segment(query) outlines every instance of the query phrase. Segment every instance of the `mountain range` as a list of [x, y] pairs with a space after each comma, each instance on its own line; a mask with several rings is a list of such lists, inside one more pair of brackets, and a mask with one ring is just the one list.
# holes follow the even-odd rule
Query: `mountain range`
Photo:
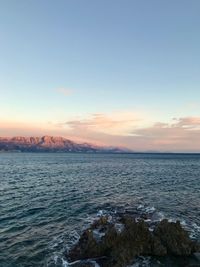
[[88, 143], [77, 143], [71, 140], [61, 137], [48, 136], [36, 137], [30, 137], [18, 136], [16, 137], [0, 137], [0, 151], [25, 152], [83, 152], [110, 153], [131, 152], [127, 149], [125, 149], [116, 147], [112, 147], [98, 146]]

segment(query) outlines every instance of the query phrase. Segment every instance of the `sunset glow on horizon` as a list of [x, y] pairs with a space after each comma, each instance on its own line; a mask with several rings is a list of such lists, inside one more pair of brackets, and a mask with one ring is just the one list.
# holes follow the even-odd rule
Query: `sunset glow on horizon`
[[191, 2], [178, 0], [162, 2], [157, 0], [147, 1], [134, 1], [128, 0], [121, 5], [122, 1], [69, 1], [59, 0], [58, 2], [45, 0], [41, 2], [31, 0], [9, 1], [0, 2], [0, 92], [1, 96], [0, 115], [0, 136], [40, 136], [45, 135], [62, 136], [76, 141], [112, 146], [122, 146], [137, 151], [186, 152], [200, 152], [200, 55], [199, 51], [200, 43], [200, 16], [200, 2], [196, 0]]

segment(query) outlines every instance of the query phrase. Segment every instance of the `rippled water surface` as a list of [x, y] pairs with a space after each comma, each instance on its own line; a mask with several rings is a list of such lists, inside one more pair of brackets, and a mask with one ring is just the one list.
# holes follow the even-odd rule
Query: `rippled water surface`
[[10, 153], [0, 153], [0, 267], [53, 266], [62, 266], [63, 252], [77, 239], [78, 235], [83, 228], [99, 210], [120, 209], [128, 209], [132, 207], [143, 206], [153, 207], [165, 217], [175, 219], [179, 219], [188, 226], [193, 237], [200, 239], [200, 155], [178, 154], [86, 154]]

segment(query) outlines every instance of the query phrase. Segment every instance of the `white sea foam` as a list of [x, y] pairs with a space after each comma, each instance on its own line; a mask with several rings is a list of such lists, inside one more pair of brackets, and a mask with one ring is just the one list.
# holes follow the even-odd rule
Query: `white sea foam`
[[94, 239], [98, 242], [100, 242], [103, 236], [105, 236], [105, 233], [104, 232], [100, 232], [99, 229], [94, 229], [93, 231], [93, 235]]
[[165, 216], [163, 212], [159, 212], [157, 213], [158, 219], [158, 221], [163, 221], [161, 220], [165, 219]]
[[69, 251], [71, 247], [75, 245], [78, 241], [80, 238], [80, 236], [77, 231], [73, 230], [75, 231], [70, 232], [68, 243], [67, 242], [66, 247], [67, 251]]
[[143, 221], [147, 223], [149, 223], [153, 221], [151, 219], [147, 219]]
[[137, 208], [137, 210], [145, 213], [150, 214], [154, 213], [156, 210], [157, 209], [153, 206], [148, 206], [140, 204]]
[[54, 258], [54, 263], [57, 264], [58, 259], [58, 255], [55, 255]]
[[100, 265], [95, 261], [89, 261], [94, 264], [94, 267], [100, 267]]
[[198, 238], [200, 231], [200, 226], [195, 223], [194, 222], [191, 226], [192, 230], [191, 228], [190, 237], [191, 239], [195, 239]]
[[105, 213], [105, 211], [101, 210], [100, 209], [97, 213], [97, 217], [100, 217], [104, 215]]
[[140, 256], [136, 261], [136, 262], [131, 265], [127, 266], [128, 267], [150, 267], [151, 265], [151, 257], [146, 257]]
[[150, 214], [156, 211], [155, 207], [146, 207], [145, 210], [145, 212]]
[[69, 261], [67, 261], [62, 258], [62, 265], [63, 267], [67, 267], [70, 266], [68, 262]]
[[177, 220], [178, 219], [173, 218], [169, 218], [168, 221], [171, 222], [175, 223]]
[[136, 208], [139, 210], [143, 209], [144, 207], [145, 206], [141, 204]]
[[187, 227], [187, 224], [185, 220], [181, 220], [180, 224], [184, 227]]
[[196, 231], [200, 233], [200, 226], [199, 226], [195, 223], [193, 223], [192, 226]]
[[62, 259], [62, 267], [71, 267], [75, 266], [79, 263], [92, 263], [94, 267], [100, 267], [100, 266], [96, 261], [92, 259], [90, 261], [90, 259], [83, 261], [78, 260], [73, 262], [69, 262], [66, 260], [62, 258], [61, 261]]

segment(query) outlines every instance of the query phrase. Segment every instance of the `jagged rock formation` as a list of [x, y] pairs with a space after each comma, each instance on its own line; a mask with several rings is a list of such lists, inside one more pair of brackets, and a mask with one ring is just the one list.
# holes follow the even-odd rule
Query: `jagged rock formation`
[[[107, 217], [101, 217], [99, 220], [94, 222], [89, 229], [85, 230], [81, 236], [79, 242], [70, 250], [66, 257], [72, 262], [76, 262], [73, 266], [91, 266], [84, 263], [88, 259], [95, 259], [101, 267], [124, 267], [133, 262], [134, 257], [148, 255], [158, 257], [166, 257], [166, 256], [186, 258], [186, 263], [188, 258], [196, 252], [200, 250], [200, 246], [189, 238], [189, 234], [184, 230], [179, 222], [170, 222], [165, 219], [155, 225], [154, 229], [149, 230], [149, 225], [143, 219], [139, 220], [136, 220], [130, 216], [123, 216], [118, 219], [118, 221], [110, 222]], [[186, 266], [193, 266], [191, 265], [183, 265]], [[78, 260], [78, 265], [76, 265]]]
[[32, 152], [120, 152], [124, 151], [122, 149], [114, 148], [109, 148], [97, 146], [91, 144], [85, 143], [79, 144], [68, 139], [66, 139], [62, 137], [46, 136], [40, 137], [26, 137], [18, 136], [20, 137], [4, 138], [0, 138], [0, 151], [9, 151]]

